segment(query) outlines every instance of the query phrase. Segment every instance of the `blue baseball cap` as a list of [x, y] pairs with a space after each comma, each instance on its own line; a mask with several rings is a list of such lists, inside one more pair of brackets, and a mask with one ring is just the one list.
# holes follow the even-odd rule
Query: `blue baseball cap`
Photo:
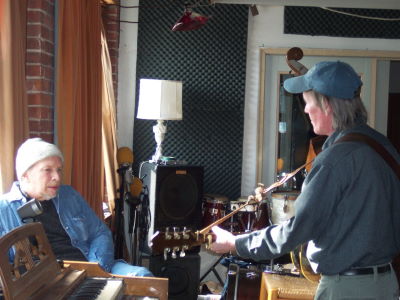
[[339, 61], [324, 61], [316, 64], [304, 75], [291, 78], [284, 81], [284, 89], [291, 93], [301, 93], [305, 91], [312, 90], [324, 95], [344, 99], [351, 99], [355, 97], [362, 83], [362, 82], [359, 76], [349, 64]]

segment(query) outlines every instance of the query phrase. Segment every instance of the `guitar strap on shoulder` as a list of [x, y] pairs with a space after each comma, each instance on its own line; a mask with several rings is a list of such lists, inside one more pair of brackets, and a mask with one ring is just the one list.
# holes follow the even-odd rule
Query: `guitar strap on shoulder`
[[[356, 141], [363, 142], [367, 144], [373, 148], [378, 153], [379, 153], [386, 162], [393, 170], [394, 172], [400, 180], [400, 165], [388, 151], [382, 145], [372, 138], [363, 134], [355, 133], [351, 133], [344, 136], [334, 143], [349, 141]], [[392, 266], [396, 274], [397, 280], [400, 286], [400, 252], [392, 260]]]
[[345, 135], [335, 142], [336, 143], [351, 141], [356, 142], [362, 142], [368, 145], [374, 149], [386, 162], [393, 170], [399, 179], [400, 179], [400, 165], [394, 158], [386, 149], [384, 146], [379, 143], [374, 139], [366, 135], [359, 133], [350, 133], [346, 135]]

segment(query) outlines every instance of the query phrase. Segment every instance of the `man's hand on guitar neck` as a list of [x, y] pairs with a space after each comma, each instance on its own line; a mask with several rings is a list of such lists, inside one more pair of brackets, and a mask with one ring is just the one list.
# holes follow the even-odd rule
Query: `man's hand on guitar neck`
[[212, 244], [211, 243], [210, 250], [220, 254], [226, 253], [230, 252], [232, 254], [236, 254], [235, 242], [236, 238], [232, 233], [217, 226], [213, 226], [212, 230], [215, 235], [215, 240]]
[[259, 203], [263, 200], [265, 199], [266, 195], [265, 191], [265, 187], [264, 184], [260, 183], [258, 183], [258, 185], [256, 189], [255, 190], [255, 195], [251, 195], [247, 198], [250, 200], [251, 200], [255, 201]]

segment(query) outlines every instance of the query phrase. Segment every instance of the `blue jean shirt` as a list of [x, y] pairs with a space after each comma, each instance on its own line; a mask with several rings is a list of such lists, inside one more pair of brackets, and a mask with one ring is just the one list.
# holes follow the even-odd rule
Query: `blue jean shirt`
[[[59, 190], [57, 196], [49, 201], [53, 201], [59, 216], [61, 224], [71, 239], [72, 245], [80, 250], [89, 262], [97, 262], [104, 270], [113, 274], [133, 276], [154, 276], [151, 272], [143, 267], [131, 265], [122, 260], [114, 260], [114, 248], [111, 231], [102, 220], [98, 217], [79, 193], [70, 186], [66, 185], [62, 185]], [[0, 237], [17, 227], [23, 224], [16, 210], [27, 201], [25, 197], [20, 191], [18, 182], [14, 182], [10, 191], [0, 197]], [[13, 256], [13, 252], [9, 255]]]

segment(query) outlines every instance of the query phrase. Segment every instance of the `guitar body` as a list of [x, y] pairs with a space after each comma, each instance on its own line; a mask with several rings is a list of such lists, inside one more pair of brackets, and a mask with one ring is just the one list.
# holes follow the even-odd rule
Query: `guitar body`
[[227, 276], [227, 280], [228, 282], [226, 292], [226, 296], [221, 299], [228, 300], [250, 300], [259, 299], [260, 290], [261, 282], [261, 271], [256, 270], [252, 270], [244, 268], [240, 268], [237, 264], [230, 264]]
[[320, 278], [320, 274], [315, 273], [311, 267], [310, 263], [307, 257], [306, 256], [307, 244], [303, 244], [299, 246], [294, 250], [290, 252], [291, 259], [293, 264], [306, 279], [312, 282], [319, 282]]

